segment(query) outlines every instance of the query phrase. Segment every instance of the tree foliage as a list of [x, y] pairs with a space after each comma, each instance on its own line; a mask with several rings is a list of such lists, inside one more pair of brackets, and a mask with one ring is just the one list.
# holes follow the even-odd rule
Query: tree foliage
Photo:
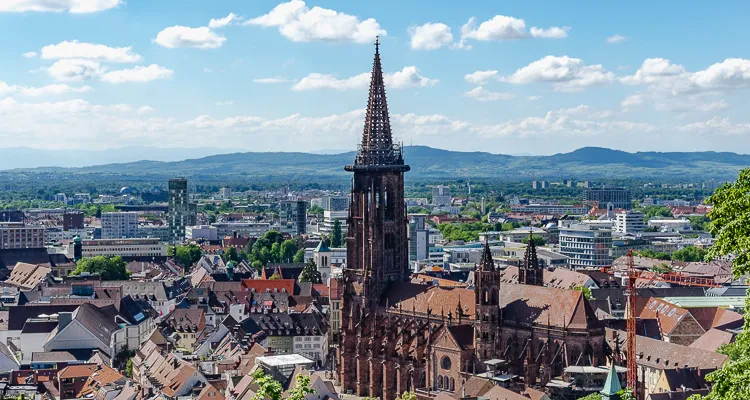
[[279, 232], [275, 231], [269, 231], [259, 238], [244, 251], [239, 254], [240, 258], [246, 260], [253, 266], [257, 260], [261, 265], [266, 266], [270, 263], [290, 263], [294, 261], [299, 250], [298, 242], [294, 239], [284, 239], [283, 235]]
[[[544, 246], [546, 243], [545, 239], [542, 236], [538, 235], [532, 235], [531, 238], [536, 246]], [[527, 236], [522, 239], [522, 243], [524, 244], [528, 244], [529, 242], [529, 237]]]
[[336, 248], [341, 247], [342, 243], [342, 229], [340, 220], [336, 219], [333, 226], [331, 236], [331, 246]]
[[[733, 273], [736, 278], [750, 272], [750, 169], [741, 170], [738, 180], [732, 184], [726, 184], [718, 190], [706, 201], [714, 206], [709, 215], [710, 219], [709, 230], [717, 239], [707, 254], [711, 258], [734, 254]], [[709, 400], [729, 399], [734, 400], [745, 400], [750, 399], [750, 343], [750, 313], [746, 312], [744, 316], [744, 325], [742, 331], [738, 334], [734, 343], [722, 347], [721, 351], [729, 357], [728, 362], [721, 368], [709, 374], [706, 379], [713, 384], [711, 391], [705, 398]], [[746, 295], [745, 310], [750, 309], [750, 296]], [[693, 395], [691, 399], [698, 397]]]
[[634, 252], [637, 256], [654, 259], [663, 260], [667, 260], [665, 261], [671, 260], [671, 256], [669, 253], [661, 252], [656, 252], [652, 250], [648, 249], [644, 250]]
[[226, 262], [230, 261], [235, 262], [235, 263], [240, 261], [239, 253], [235, 247], [230, 247], [226, 249], [222, 255], [223, 260]]
[[688, 246], [674, 252], [671, 256], [672, 260], [678, 261], [691, 262], [697, 262], [704, 261], [708, 253], [706, 250], [693, 246]]
[[85, 272], [92, 274], [99, 274], [103, 280], [126, 280], [130, 278], [130, 272], [126, 269], [127, 263], [119, 256], [113, 257], [98, 256], [90, 258], [83, 258], [77, 262], [76, 269], [70, 273], [73, 275], [80, 275]]
[[580, 398], [577, 400], [601, 400], [602, 396], [598, 393], [593, 393], [586, 396]]
[[299, 277], [299, 281], [302, 282], [321, 283], [322, 278], [320, 273], [317, 268], [317, 266], [314, 259], [310, 259], [304, 266], [301, 272]]
[[187, 270], [191, 268], [193, 264], [199, 261], [202, 256], [202, 252], [199, 246], [193, 244], [189, 244], [191, 245], [177, 246], [174, 248], [170, 248], [170, 254], [174, 253], [176, 260]]
[[305, 252], [306, 251], [302, 248], [295, 253], [295, 254], [293, 258], [293, 262], [296, 263], [300, 263], [304, 262]]
[[656, 217], [661, 218], [666, 218], [673, 217], [670, 207], [654, 205], [652, 206], [646, 206], [641, 210], [644, 214], [647, 220], [648, 219]]
[[[264, 373], [262, 369], [257, 369], [252, 375], [253, 379], [253, 383], [257, 385], [258, 389], [251, 400], [282, 400], [283, 386], [277, 381], [270, 376]], [[316, 394], [315, 390], [311, 388], [311, 381], [309, 375], [298, 374], [295, 381], [295, 385], [289, 391], [288, 396], [283, 400], [304, 400], [308, 394]]]
[[587, 300], [591, 300], [592, 298], [592, 293], [590, 288], [583, 286], [577, 286], [573, 289], [582, 292], [585, 299]]
[[397, 400], [417, 400], [417, 397], [415, 393], [413, 392], [403, 392], [399, 397], [398, 395]]

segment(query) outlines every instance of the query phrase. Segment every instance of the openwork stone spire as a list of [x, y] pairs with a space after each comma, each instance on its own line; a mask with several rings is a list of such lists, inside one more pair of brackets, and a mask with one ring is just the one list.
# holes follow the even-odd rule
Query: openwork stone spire
[[485, 242], [484, 247], [479, 266], [481, 270], [486, 271], [494, 271], [495, 267], [490, 248], [488, 240], [489, 235], [485, 233]]
[[540, 286], [544, 286], [543, 270], [539, 265], [535, 244], [533, 240], [533, 230], [530, 228], [528, 244], [525, 253], [523, 263], [519, 269], [519, 283], [522, 284]]
[[535, 243], [533, 239], [533, 235], [530, 229], [528, 244], [525, 253], [524, 258], [524, 262], [523, 266], [528, 269], [538, 269], [539, 267]]
[[387, 103], [384, 79], [379, 51], [379, 40], [376, 39], [375, 48], [376, 46], [372, 71], [368, 102], [362, 139], [355, 162], [354, 168], [364, 166], [390, 166], [403, 165], [401, 146], [393, 142], [391, 127]]

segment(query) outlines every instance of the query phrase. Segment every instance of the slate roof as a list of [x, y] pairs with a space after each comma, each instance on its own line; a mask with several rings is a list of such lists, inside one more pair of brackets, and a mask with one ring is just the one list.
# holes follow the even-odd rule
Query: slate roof
[[27, 320], [31, 318], [35, 318], [43, 314], [49, 315], [62, 312], [74, 312], [78, 307], [78, 305], [42, 305], [38, 306], [15, 306], [9, 307], [8, 330], [14, 331], [18, 331], [22, 330]]
[[73, 320], [77, 321], [88, 330], [97, 338], [107, 344], [110, 343], [112, 334], [116, 331], [120, 329], [120, 326], [114, 322], [114, 318], [108, 315], [101, 309], [88, 303], [83, 303], [73, 314]]
[[715, 352], [721, 345], [731, 343], [733, 342], [736, 335], [733, 333], [713, 328], [710, 329], [690, 345], [689, 347], [699, 349]]
[[[696, 368], [708, 370], [718, 368], [728, 361], [728, 357], [722, 354], [653, 339], [645, 337], [638, 337], [636, 344], [636, 348], [638, 357], [637, 364], [657, 369]], [[606, 338], [614, 348], [612, 336], [613, 332], [617, 334], [618, 340], [625, 341], [626, 335], [625, 331], [618, 330], [614, 331], [607, 329]]]
[[474, 331], [474, 327], [471, 325], [463, 324], [461, 325], [456, 325], [448, 326], [447, 328], [450, 333], [462, 349], [466, 349], [473, 348]]
[[712, 328], [720, 328], [725, 329], [738, 328], [742, 326], [744, 321], [742, 315], [733, 311], [717, 307], [691, 307], [687, 309], [706, 332]]
[[21, 332], [26, 334], [45, 333], [51, 332], [58, 326], [58, 322], [55, 320], [49, 320], [45, 321], [27, 321], [22, 328]]
[[[564, 268], [554, 268], [553, 270], [547, 269], [543, 269], [543, 279], [545, 286], [563, 289], [572, 289], [578, 286], [582, 286], [591, 279], [588, 275]], [[518, 283], [518, 276], [519, 274], [518, 267], [514, 266], [508, 266], [502, 273], [501, 278], [501, 282], [506, 283]]]
[[591, 306], [585, 299], [580, 291], [528, 285], [512, 284], [501, 284], [500, 295], [501, 316], [504, 321], [511, 320], [516, 322], [543, 325], [549, 324], [556, 327], [567, 327], [584, 329], [603, 326], [597, 318]]

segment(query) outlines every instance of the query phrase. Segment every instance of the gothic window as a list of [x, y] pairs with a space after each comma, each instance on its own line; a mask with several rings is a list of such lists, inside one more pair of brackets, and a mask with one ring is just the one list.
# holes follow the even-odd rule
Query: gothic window
[[451, 368], [451, 361], [449, 357], [447, 356], [443, 356], [441, 360], [441, 367], [446, 370], [450, 370]]
[[494, 305], [498, 304], [498, 296], [499, 290], [495, 287], [492, 288], [491, 299], [492, 303], [490, 303]]
[[451, 391], [455, 391], [455, 382], [454, 378], [450, 378], [450, 385], [449, 390]]
[[437, 385], [438, 389], [442, 389], [443, 387], [443, 380], [442, 376], [438, 376], [437, 381]]
[[489, 300], [489, 293], [487, 289], [484, 289], [483, 294], [483, 304], [488, 304]]

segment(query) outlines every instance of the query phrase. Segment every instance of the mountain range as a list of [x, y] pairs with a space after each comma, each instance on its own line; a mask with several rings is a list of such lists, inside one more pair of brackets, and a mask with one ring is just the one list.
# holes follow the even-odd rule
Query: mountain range
[[[750, 167], [750, 155], [722, 152], [639, 152], [633, 153], [597, 147], [588, 147], [549, 156], [515, 156], [482, 152], [462, 152], [438, 149], [425, 146], [406, 146], [404, 150], [405, 161], [412, 167], [409, 178], [465, 177], [478, 178], [499, 178], [517, 180], [552, 178], [592, 179], [597, 178], [701, 178], [734, 179], [742, 168]], [[321, 154], [282, 152], [250, 152], [219, 154], [200, 156], [206, 153], [221, 151], [221, 149], [178, 149], [132, 148], [127, 151], [72, 151], [52, 156], [41, 150], [26, 149], [13, 153], [13, 157], [5, 158], [5, 151], [0, 150], [0, 169], [5, 169], [4, 174], [50, 173], [55, 174], [101, 174], [165, 176], [241, 176], [270, 179], [292, 177], [323, 177], [330, 178], [349, 176], [342, 168], [353, 161], [355, 153]], [[139, 154], [143, 157], [159, 157], [162, 161], [135, 161], [127, 158]], [[61, 166], [41, 166], [45, 164], [50, 165], [57, 163]]]

